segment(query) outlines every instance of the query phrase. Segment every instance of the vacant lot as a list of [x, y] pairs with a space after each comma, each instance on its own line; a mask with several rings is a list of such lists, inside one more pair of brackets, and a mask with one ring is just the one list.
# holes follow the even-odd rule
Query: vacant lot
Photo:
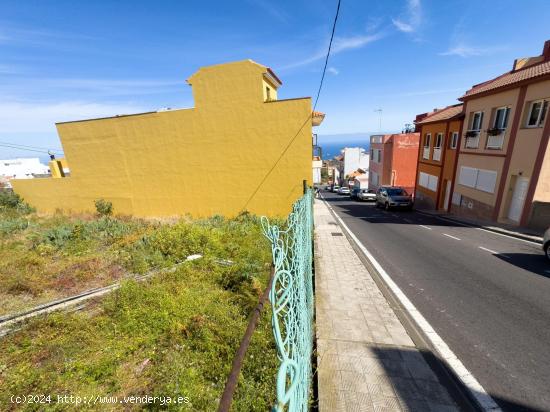
[[[218, 217], [199, 221], [184, 219], [174, 223], [165, 224], [110, 217], [69, 217], [65, 216], [37, 217], [21, 203], [14, 207], [2, 206], [0, 275], [2, 302], [9, 301], [9, 307], [1, 306], [4, 313], [54, 297], [121, 279], [131, 273], [141, 273], [154, 269], [172, 266], [192, 254], [203, 254], [203, 258], [178, 265], [176, 271], [160, 273], [143, 282], [126, 279], [119, 290], [72, 313], [61, 312], [35, 319], [17, 332], [0, 339], [0, 410], [186, 410], [215, 410], [236, 349], [246, 327], [247, 319], [267, 281], [271, 257], [269, 243], [263, 238], [257, 218], [245, 216], [230, 220]], [[273, 401], [276, 369], [276, 354], [267, 310], [255, 335], [243, 368], [234, 406], [236, 411], [268, 410]], [[88, 397], [159, 396], [186, 397], [190, 403], [182, 405], [139, 404], [93, 405], [58, 404], [57, 395]], [[51, 404], [11, 404], [11, 395], [51, 395]], [[219, 263], [221, 259], [230, 260], [232, 264]]]

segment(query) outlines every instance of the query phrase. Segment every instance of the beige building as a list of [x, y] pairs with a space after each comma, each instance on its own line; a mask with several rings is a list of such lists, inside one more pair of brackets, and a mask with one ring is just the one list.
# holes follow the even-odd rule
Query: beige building
[[536, 57], [516, 59], [512, 70], [496, 78], [474, 86], [463, 96], [465, 118], [460, 152], [458, 160], [451, 209], [454, 214], [486, 220], [542, 228], [550, 226], [550, 154], [548, 147], [550, 124], [547, 120], [548, 107], [550, 103], [550, 41], [546, 41], [542, 55]]

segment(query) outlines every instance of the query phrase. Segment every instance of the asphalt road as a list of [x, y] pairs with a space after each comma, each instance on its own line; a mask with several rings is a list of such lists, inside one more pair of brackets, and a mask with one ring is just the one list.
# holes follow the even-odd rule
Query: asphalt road
[[387, 272], [485, 389], [505, 411], [550, 411], [550, 267], [539, 245], [470, 227], [466, 227], [413, 211], [384, 211], [369, 203], [352, 201], [348, 196], [340, 196], [324, 191], [322, 195]]

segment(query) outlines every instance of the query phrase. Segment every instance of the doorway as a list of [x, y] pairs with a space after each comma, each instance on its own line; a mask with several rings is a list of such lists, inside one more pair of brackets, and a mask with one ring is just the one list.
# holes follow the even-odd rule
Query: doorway
[[511, 200], [508, 212], [508, 218], [518, 223], [520, 220], [524, 205], [525, 199], [527, 194], [529, 183], [529, 179], [525, 177], [518, 176], [515, 183]]

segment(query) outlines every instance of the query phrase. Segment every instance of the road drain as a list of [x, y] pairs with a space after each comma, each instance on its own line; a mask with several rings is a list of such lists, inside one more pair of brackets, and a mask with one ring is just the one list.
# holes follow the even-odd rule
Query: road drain
[[332, 232], [331, 235], [334, 236], [343, 236], [343, 234], [339, 232]]

